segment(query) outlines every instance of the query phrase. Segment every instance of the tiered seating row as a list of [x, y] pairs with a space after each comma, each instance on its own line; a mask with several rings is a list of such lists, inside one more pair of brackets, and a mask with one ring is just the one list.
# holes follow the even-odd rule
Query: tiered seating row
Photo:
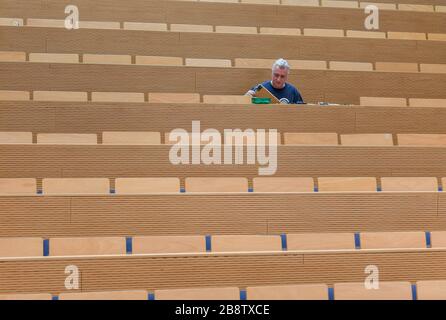
[[381, 282], [378, 289], [367, 289], [363, 283], [337, 283], [332, 286], [324, 284], [303, 284], [299, 285], [263, 286], [249, 287], [242, 289], [236, 287], [218, 288], [173, 289], [157, 290], [150, 294], [147, 290], [121, 291], [97, 292], [69, 292], [53, 296], [49, 294], [6, 294], [0, 295], [0, 300], [78, 300], [152, 300], [208, 300], [212, 299], [225, 300], [322, 300], [387, 300], [446, 300], [446, 280], [434, 280], [432, 281], [418, 281], [414, 284], [407, 282]]
[[380, 183], [373, 177], [319, 177], [315, 185], [313, 178], [279, 177], [255, 177], [252, 182], [253, 188], [249, 188], [250, 183], [247, 178], [235, 177], [216, 178], [208, 177], [203, 178], [193, 177], [185, 179], [185, 188], [180, 188], [180, 178], [118, 178], [114, 180], [114, 189], [111, 188], [110, 180], [106, 178], [44, 178], [42, 182], [43, 188], [38, 191], [36, 178], [0, 178], [0, 195], [34, 195], [42, 192], [47, 195], [59, 195], [92, 194], [103, 195], [111, 193], [122, 194], [144, 194], [163, 193], [196, 192], [204, 193], [215, 192], [267, 192], [345, 192], [374, 192], [378, 191], [389, 192], [432, 192], [443, 191], [442, 185], [446, 185], [446, 178], [442, 178], [442, 183], [437, 183], [441, 180], [434, 177], [383, 177], [379, 179]]
[[[68, 291], [65, 287], [65, 267], [71, 265], [76, 266], [80, 273], [81, 290], [88, 292], [119, 290], [138, 290], [142, 288], [151, 292], [155, 290], [190, 288], [234, 287], [241, 288], [256, 286], [319, 283], [332, 284], [348, 282], [360, 282], [364, 284], [364, 269], [370, 265], [378, 266], [380, 273], [380, 282], [403, 281], [442, 280], [445, 276], [444, 264], [446, 253], [444, 249], [425, 249], [350, 250], [346, 251], [301, 251], [277, 252], [193, 254], [97, 256], [83, 257], [46, 257], [24, 258], [3, 258], [0, 265], [1, 293], [43, 293], [60, 294]], [[37, 278], [35, 270], [40, 270]]]
[[[214, 26], [219, 26], [222, 32], [254, 32], [257, 27], [308, 28], [345, 28], [349, 30], [364, 30], [364, 8], [359, 8], [292, 6], [277, 5], [269, 8], [259, 4], [246, 4], [175, 1], [131, 1], [124, 7], [115, 0], [106, 1], [100, 5], [78, 0], [70, 3], [79, 7], [82, 19], [87, 26], [96, 27], [117, 28], [121, 27], [121, 22], [149, 22], [159, 28], [158, 24], [196, 24], [211, 28], [206, 31], [212, 31]], [[434, 7], [406, 5], [401, 4], [400, 9], [411, 10], [385, 10], [389, 5], [377, 5], [384, 9], [380, 13], [380, 30], [387, 31], [400, 31], [441, 33], [446, 31], [442, 22], [444, 6], [439, 6], [435, 12]], [[65, 4], [53, 0], [45, 3], [45, 6], [35, 3], [30, 10], [26, 11], [31, 5], [14, 2], [7, 2], [3, 7], [3, 17], [25, 19], [33, 19], [37, 18], [63, 20], [66, 16], [64, 12]], [[330, 5], [337, 4], [342, 6], [345, 2], [329, 1]], [[416, 24], [412, 23], [412, 19], [417, 20]], [[349, 7], [355, 2], [348, 2]]]
[[[362, 1], [354, 0], [321, 0], [323, 1], [315, 0], [176, 0], [179, 1], [204, 2], [225, 3], [236, 4], [234, 3], [247, 4], [274, 5], [299, 6], [319, 7], [342, 8], [364, 8], [369, 5], [375, 5], [384, 10], [396, 10], [413, 11], [434, 12], [432, 11], [441, 12], [446, 12], [446, 7], [441, 4], [445, 4], [440, 0], [405, 0], [407, 1], [391, 0]], [[137, 3], [136, 1], [131, 4]]]
[[[437, 65], [446, 63], [444, 55], [444, 41], [414, 41], [381, 39], [386, 36], [376, 32], [347, 32], [347, 37], [340, 37], [341, 32], [320, 30], [317, 36], [309, 36], [294, 38], [271, 34], [258, 35], [185, 32], [172, 32], [120, 30], [82, 29], [71, 32], [61, 28], [26, 28], [0, 27], [0, 35], [4, 40], [0, 45], [0, 50], [5, 51], [32, 52], [40, 53], [51, 52], [73, 54], [100, 54], [140, 56], [138, 63], [165, 64], [184, 64], [183, 57], [195, 59], [230, 59], [233, 66], [236, 58], [263, 59], [277, 58], [277, 53], [274, 48], [282, 46], [281, 56], [290, 60], [343, 61], [373, 63], [377, 61], [386, 62], [400, 62], [398, 70], [413, 70], [414, 63], [431, 64]], [[292, 29], [268, 28], [283, 35], [291, 34]], [[384, 70], [389, 69], [386, 64], [378, 66]], [[126, 43], [125, 47], [116, 46], [116, 43]], [[237, 50], [241, 45], [245, 50]], [[288, 46], [281, 45], [285, 40]], [[291, 67], [303, 65], [299, 63]], [[339, 37], [332, 37], [335, 33]], [[437, 40], [441, 40], [440, 33]], [[96, 41], [99, 37], [101, 42]]]
[[0, 100], [13, 101], [27, 101], [31, 99], [35, 101], [52, 101], [85, 102], [89, 101], [98, 102], [115, 102], [138, 103], [144, 102], [155, 103], [176, 103], [187, 104], [203, 102], [209, 104], [251, 104], [251, 97], [244, 96], [216, 95], [203, 95], [201, 98], [199, 93], [139, 93], [117, 92], [93, 92], [90, 94], [86, 92], [52, 91], [35, 91], [31, 92], [25, 91], [14, 91], [0, 90]]
[[216, 288], [207, 288], [175, 289], [156, 290], [152, 292], [145, 290], [94, 292], [68, 292], [53, 296], [49, 294], [0, 294], [0, 300], [215, 300], [335, 300], [391, 300], [437, 300], [445, 299], [446, 286], [444, 281], [437, 281], [418, 281], [414, 286], [409, 282], [380, 282], [380, 289], [366, 289], [364, 283], [339, 283], [329, 287], [325, 284], [311, 284], [249, 287], [242, 289], [236, 287]]
[[[355, 134], [319, 133], [295, 133], [285, 132], [283, 136], [284, 145], [305, 146], [395, 146], [428, 146], [437, 147], [446, 146], [446, 134], [396, 134], [394, 138], [393, 135], [388, 133], [382, 134]], [[102, 145], [160, 145], [162, 134], [159, 132], [126, 132], [117, 131], [113, 132], [103, 132], [100, 136]], [[38, 133], [36, 140], [37, 144], [48, 145], [98, 145], [98, 134], [92, 134]], [[255, 146], [256, 144], [263, 145], [280, 145], [282, 142], [282, 134], [277, 131], [277, 140], [273, 140], [272, 133], [267, 130], [264, 141], [257, 141], [256, 132], [240, 132], [237, 137], [230, 139], [220, 137], [220, 141], [211, 141], [216, 144], [220, 145], [230, 143], [235, 146]], [[0, 144], [16, 145], [33, 144], [33, 132], [0, 132]], [[209, 139], [202, 137], [196, 141], [189, 137], [188, 141], [179, 140], [172, 133], [166, 132], [164, 135], [164, 143], [168, 145], [177, 144], [206, 144], [210, 143]], [[393, 140], [397, 141], [396, 145]], [[234, 136], [238, 135], [234, 132]]]
[[439, 107], [446, 107], [446, 99], [431, 99], [409, 98], [410, 99], [402, 98], [393, 98], [371, 97], [360, 97], [360, 104], [364, 106], [389, 106], [402, 107], [406, 106], [419, 107], [430, 107], [434, 106]]
[[[188, 0], [179, 0], [182, 1], [188, 1], [197, 2], [202, 1], [219, 3], [223, 2], [230, 3], [255, 4], [274, 5], [301, 6], [323, 7], [342, 8], [364, 8], [370, 5], [374, 5], [383, 10], [398, 10], [409, 11], [438, 12], [446, 12], [446, 6], [442, 6], [443, 2], [432, 0], [423, 0], [405, 1], [410, 3], [400, 3], [399, 1], [391, 0], [377, 0], [376, 2], [370, 1], [340, 0], [261, 0]], [[441, 5], [432, 5], [435, 3], [439, 3]]]
[[[263, 79], [269, 79], [272, 71], [265, 69], [235, 68], [223, 68], [156, 66], [136, 67], [132, 65], [70, 64], [58, 63], [51, 64], [43, 63], [34, 63], [6, 62], [0, 64], [4, 72], [0, 73], [0, 80], [4, 84], [1, 90], [24, 90], [45, 91], [52, 90], [56, 91], [105, 92], [104, 95], [110, 96], [109, 92], [121, 92], [119, 100], [132, 101], [136, 98], [140, 101], [144, 96], [141, 92], [171, 92], [170, 88], [175, 87], [177, 93], [187, 93], [194, 92], [206, 95], [242, 95], [250, 88]], [[302, 93], [306, 102], [326, 101], [336, 103], [359, 104], [360, 97], [370, 96], [420, 98], [428, 98], [437, 99], [444, 98], [444, 81], [446, 74], [429, 74], [429, 78], [423, 73], [405, 73], [397, 72], [385, 73], [370, 71], [306, 70], [300, 70], [298, 74], [290, 74], [289, 81], [297, 86]], [[66, 74], [70, 74], [74, 77], [72, 81], [67, 81]], [[28, 74], [34, 75], [31, 79]], [[161, 79], [158, 74], [164, 75]], [[348, 91], [343, 89], [349, 87]]]
[[[189, 104], [194, 104], [202, 102], [206, 104], [251, 104], [251, 98], [246, 96], [228, 95], [203, 95], [200, 99], [200, 94], [194, 93], [136, 93], [114, 92], [93, 92], [90, 94], [86, 92], [54, 91], [26, 91], [0, 90], [0, 101], [49, 101], [72, 102], [110, 102], [141, 103], [145, 102], [152, 103]], [[446, 99], [400, 98], [361, 97], [359, 102], [363, 106], [376, 106], [385, 107], [389, 106], [402, 107], [408, 106], [417, 107], [446, 107]]]
[[340, 283], [330, 287], [324, 284], [315, 284], [249, 287], [242, 289], [234, 287], [228, 288], [177, 289], [155, 290], [152, 294], [145, 290], [98, 292], [73, 292], [63, 293], [56, 296], [49, 294], [6, 294], [0, 295], [0, 300], [91, 300], [191, 300], [207, 300], [211, 299], [226, 300], [320, 300], [371, 300], [376, 299], [383, 300], [387, 299], [398, 300], [446, 300], [446, 281], [435, 280], [433, 281], [418, 281], [413, 285], [409, 282], [380, 282], [380, 289], [366, 289], [363, 283]]
[[[190, 132], [192, 121], [201, 120], [201, 130], [213, 128], [222, 132], [229, 128], [244, 130], [251, 127], [252, 130], [274, 128], [280, 133], [292, 132], [354, 134], [388, 133], [397, 134], [446, 134], [444, 123], [446, 119], [446, 108], [441, 108], [441, 101], [432, 102], [430, 107], [372, 107], [344, 106], [278, 105], [274, 106], [266, 105], [203, 104], [155, 103], [120, 103], [76, 102], [0, 101], [1, 116], [0, 123], [2, 131], [19, 132], [58, 133], [92, 133], [97, 134], [101, 144], [103, 131], [142, 132], [147, 131], [165, 133], [181, 127]], [[36, 135], [32, 141], [37, 142]]]
[[173, 235], [228, 235], [302, 233], [341, 233], [399, 231], [403, 232], [416, 230], [433, 231], [446, 230], [444, 192], [334, 192], [304, 193], [218, 193], [160, 194], [140, 195], [132, 194], [112, 196], [108, 195], [70, 196], [0, 196], [1, 232], [4, 237], [75, 237]]
[[379, 232], [349, 233], [323, 233], [268, 235], [228, 235], [202, 236], [198, 235], [188, 236], [147, 236], [125, 237], [52, 238], [48, 239], [38, 238], [0, 238], [0, 257], [79, 256], [117, 255], [134, 254], [204, 253], [241, 252], [299, 251], [304, 250], [349, 250], [382, 249], [405, 249], [446, 248], [446, 231], [435, 231], [433, 232]]
[[[185, 58], [183, 63], [183, 58], [179, 57], [132, 56], [126, 55], [89, 54], [51, 53], [31, 53], [7, 51], [2, 51], [0, 54], [0, 62], [25, 62], [27, 61], [37, 63], [75, 63], [92, 64], [131, 65], [134, 60], [134, 65], [152, 65], [202, 67], [235, 68], [251, 68], [270, 69], [275, 60], [271, 59], [252, 59], [236, 58], [233, 66], [231, 60], [223, 59], [205, 59]], [[348, 71], [366, 71], [389, 72], [430, 73], [446, 73], [446, 64], [424, 64], [392, 62], [378, 62], [374, 63], [362, 62], [328, 61], [296, 60], [290, 60], [289, 63], [298, 70], [325, 70]], [[73, 101], [87, 101], [87, 95], [78, 94], [72, 97]], [[93, 93], [93, 99], [101, 101], [100, 93]], [[142, 95], [139, 99], [131, 99], [131, 101], [140, 102], [145, 100]], [[41, 93], [42, 97], [35, 100], [46, 99], [44, 93], [37, 92], [37, 96]], [[200, 102], [195, 99], [191, 102]]]
[[[124, 22], [122, 30], [143, 31], [168, 32], [184, 32], [205, 33], [228, 34], [253, 35], [295, 36], [316, 37], [354, 38], [375, 39], [402, 40], [413, 40], [446, 41], [446, 33], [423, 32], [389, 31], [385, 32], [381, 31], [367, 31], [363, 29], [357, 29], [353, 30], [347, 29], [307, 28], [254, 27], [226, 26], [179, 24], [146, 23], [141, 22]], [[0, 18], [0, 26], [9, 27], [28, 27], [32, 28], [36, 27], [53, 28], [65, 28], [65, 20], [47, 19], [29, 19], [25, 20], [18, 18]], [[79, 29], [121, 30], [121, 22], [79, 21]]]
[[[0, 149], [0, 175], [5, 178], [45, 177], [45, 178], [76, 177], [107, 177], [111, 178], [130, 177], [244, 177], [251, 178], [259, 175], [259, 168], [268, 166], [248, 163], [245, 156], [242, 163], [231, 165], [217, 165], [193, 164], [173, 165], [169, 159], [172, 146], [164, 145], [128, 146], [79, 145], [3, 145]], [[277, 177], [390, 177], [394, 176], [425, 177], [446, 177], [446, 148], [421, 147], [341, 146], [277, 146]], [[269, 163], [273, 166], [274, 157]]]
[[[146, 102], [150, 103], [191, 104], [197, 103], [214, 104], [251, 104], [251, 98], [246, 96], [236, 95], [204, 95], [200, 98], [200, 94], [194, 93], [135, 93], [113, 92], [93, 92], [90, 94], [86, 92], [54, 91], [26, 91], [0, 90], [0, 101], [49, 101], [72, 102], [110, 102], [141, 103]], [[446, 107], [446, 99], [405, 98], [360, 97], [360, 106], [385, 107], [391, 106], [398, 107], [403, 107], [407, 106], [416, 107]]]

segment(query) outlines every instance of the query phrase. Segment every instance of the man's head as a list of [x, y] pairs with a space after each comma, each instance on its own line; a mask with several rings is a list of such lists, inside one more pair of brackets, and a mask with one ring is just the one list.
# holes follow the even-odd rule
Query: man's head
[[273, 64], [272, 69], [272, 86], [276, 89], [281, 89], [284, 87], [287, 80], [290, 69], [290, 67], [287, 61], [283, 59], [279, 59]]

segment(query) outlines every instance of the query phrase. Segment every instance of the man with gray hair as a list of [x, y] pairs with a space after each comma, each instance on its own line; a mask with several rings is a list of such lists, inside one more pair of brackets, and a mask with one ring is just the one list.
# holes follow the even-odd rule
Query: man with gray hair
[[303, 98], [297, 89], [292, 85], [287, 82], [288, 76], [290, 71], [290, 67], [287, 61], [283, 59], [279, 59], [272, 65], [272, 79], [255, 86], [249, 90], [246, 94], [247, 95], [255, 97], [257, 92], [262, 86], [268, 90], [272, 94], [283, 104], [304, 104]]

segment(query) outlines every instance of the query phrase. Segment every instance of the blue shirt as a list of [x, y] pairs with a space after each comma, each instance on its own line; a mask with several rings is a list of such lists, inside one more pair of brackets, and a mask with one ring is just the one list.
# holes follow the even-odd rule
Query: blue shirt
[[[280, 102], [280, 103], [287, 104], [304, 104], [303, 98], [302, 97], [300, 93], [297, 89], [297, 88], [292, 85], [288, 83], [285, 84], [284, 88], [280, 89], [277, 89], [272, 86], [271, 81], [266, 81], [261, 84], [265, 87], [265, 88], [271, 92]], [[257, 85], [251, 89], [255, 91], [258, 85]]]

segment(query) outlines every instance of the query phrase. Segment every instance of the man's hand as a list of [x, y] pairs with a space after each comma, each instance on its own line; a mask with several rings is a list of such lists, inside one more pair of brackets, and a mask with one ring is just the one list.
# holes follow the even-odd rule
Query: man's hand
[[245, 95], [253, 97], [256, 95], [256, 91], [252, 90], [249, 90]]

